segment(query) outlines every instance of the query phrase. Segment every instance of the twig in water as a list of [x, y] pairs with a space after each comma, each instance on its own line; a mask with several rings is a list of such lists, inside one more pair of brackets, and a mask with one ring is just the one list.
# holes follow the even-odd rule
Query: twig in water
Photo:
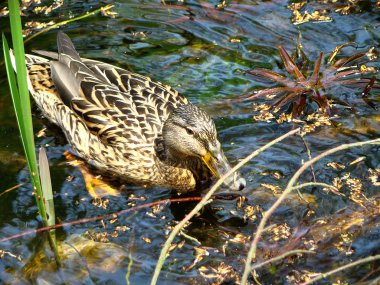
[[[303, 135], [300, 135], [301, 138], [305, 146], [309, 160], [311, 160], [312, 159], [311, 154], [310, 147], [309, 149], [308, 144]], [[314, 168], [312, 164], [310, 167], [313, 178], [313, 182], [316, 182], [316, 178]]]
[[188, 239], [193, 242], [197, 245], [201, 245], [201, 241], [200, 243], [199, 240], [191, 236], [186, 234], [185, 232], [181, 230], [180, 233], [182, 236]]
[[343, 194], [338, 192], [340, 191], [334, 186], [329, 184], [317, 182], [307, 182], [309, 183], [305, 183], [292, 187], [293, 190], [299, 190], [299, 189], [311, 186], [319, 186], [323, 187], [330, 188], [335, 191], [333, 193], [340, 193], [338, 194], [336, 195], [343, 195]]
[[126, 282], [127, 285], [128, 285], [132, 284], [130, 282], [131, 269], [133, 264], [132, 252], [130, 250], [128, 255], [129, 261], [127, 269], [127, 272], [125, 276]]
[[108, 218], [113, 218], [120, 215], [146, 208], [158, 205], [161, 205], [169, 203], [180, 202], [187, 202], [200, 201], [202, 197], [188, 197], [184, 198], [167, 199], [154, 202], [137, 206], [130, 208], [117, 212], [95, 217], [87, 218], [79, 220], [67, 222], [44, 227], [20, 233], [4, 238], [0, 238], [0, 242], [4, 242], [7, 241], [24, 236], [59, 228], [83, 223], [87, 223], [93, 221], [97, 221], [102, 220]]
[[364, 258], [337, 268], [333, 270], [329, 271], [325, 273], [321, 273], [321, 274], [313, 278], [306, 282], [299, 284], [302, 285], [308, 285], [332, 275], [336, 273], [352, 267], [363, 263], [367, 263], [372, 261], [380, 259], [380, 253], [379, 255], [371, 256]]
[[88, 12], [84, 15], [79, 16], [71, 19], [60, 22], [47, 27], [37, 32], [26, 39], [24, 40], [24, 44], [28, 42], [32, 39], [40, 35], [41, 34], [46, 32], [54, 28], [58, 28], [63, 25], [76, 21], [81, 20], [88, 17], [98, 13], [99, 12], [106, 11], [114, 7], [114, 5], [113, 4], [109, 4], [105, 6], [90, 12]]
[[258, 276], [258, 275], [254, 269], [252, 274], [254, 281], [257, 283], [255, 284], [262, 285], [257, 278]]
[[24, 185], [24, 183], [19, 183], [21, 184], [18, 184], [1, 192], [0, 195], [0, 197], [5, 194], [19, 188], [20, 187]]
[[316, 254], [315, 253], [314, 251], [302, 250], [291, 250], [293, 251], [289, 251], [282, 254], [273, 258], [267, 260], [261, 263], [254, 265], [251, 270], [255, 270], [260, 268], [268, 264], [273, 263], [284, 258], [288, 256], [294, 255], [302, 253], [312, 254]]

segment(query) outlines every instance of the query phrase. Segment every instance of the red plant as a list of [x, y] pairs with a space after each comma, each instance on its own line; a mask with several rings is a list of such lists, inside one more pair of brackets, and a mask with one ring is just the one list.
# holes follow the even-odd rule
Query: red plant
[[[245, 100], [255, 99], [261, 97], [272, 97], [271, 109], [277, 111], [285, 105], [292, 104], [292, 117], [300, 116], [310, 101], [317, 103], [319, 107], [326, 111], [330, 115], [331, 113], [329, 93], [328, 92], [333, 87], [345, 86], [349, 88], [363, 90], [360, 95], [364, 102], [375, 109], [375, 104], [369, 99], [368, 95], [372, 88], [380, 89], [380, 85], [376, 83], [376, 78], [377, 70], [372, 67], [366, 67], [363, 63], [371, 60], [370, 55], [374, 58], [378, 57], [371, 48], [368, 52], [360, 52], [348, 57], [341, 58], [335, 61], [336, 54], [346, 45], [340, 45], [329, 56], [325, 65], [322, 64], [323, 55], [322, 51], [311, 69], [310, 64], [305, 56], [301, 57], [299, 67], [294, 60], [281, 45], [279, 48], [280, 55], [284, 63], [285, 69], [290, 76], [287, 77], [279, 73], [266, 69], [255, 69], [248, 72], [255, 76], [271, 80], [279, 84], [280, 86], [261, 90], [246, 98]], [[303, 55], [302, 49], [297, 50]], [[372, 75], [369, 79], [364, 76]], [[357, 63], [362, 60], [362, 64]]]

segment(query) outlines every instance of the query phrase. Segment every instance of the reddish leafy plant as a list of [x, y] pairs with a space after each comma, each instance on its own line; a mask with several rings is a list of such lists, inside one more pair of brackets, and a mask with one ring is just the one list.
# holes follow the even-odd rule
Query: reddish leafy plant
[[346, 44], [334, 48], [336, 49], [326, 58], [326, 64], [322, 64], [323, 58], [323, 51], [320, 54], [314, 65], [309, 61], [299, 46], [294, 57], [290, 56], [282, 46], [279, 47], [279, 52], [288, 75], [286, 76], [268, 69], [255, 69], [248, 72], [252, 75], [272, 81], [278, 84], [279, 86], [263, 89], [253, 94], [248, 95], [244, 100], [249, 100], [264, 97], [271, 99], [270, 108], [276, 112], [286, 105], [292, 105], [291, 112], [293, 118], [299, 117], [310, 103], [315, 102], [321, 109], [331, 116], [331, 108], [332, 98], [335, 101], [345, 105], [349, 105], [348, 103], [333, 97], [331, 93], [333, 87], [345, 87], [352, 89], [361, 90], [360, 95], [364, 102], [373, 108], [377, 109], [375, 105], [369, 98], [369, 94], [372, 89], [380, 89], [380, 85], [377, 83], [376, 76], [378, 72], [373, 66], [367, 67], [364, 63], [378, 58], [374, 47], [365, 52], [360, 52], [348, 57], [336, 59], [337, 55]]

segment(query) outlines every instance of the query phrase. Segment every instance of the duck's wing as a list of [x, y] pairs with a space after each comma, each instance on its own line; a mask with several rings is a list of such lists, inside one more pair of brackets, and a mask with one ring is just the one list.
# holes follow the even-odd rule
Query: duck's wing
[[[148, 77], [125, 70], [109, 64], [93, 60], [83, 59], [83, 63], [96, 74], [106, 77], [109, 82], [121, 92], [122, 99], [117, 96], [113, 98], [109, 97], [107, 101], [114, 99], [116, 105], [120, 105], [127, 114], [132, 113], [137, 116], [141, 124], [148, 124], [152, 126], [155, 134], [160, 133], [163, 124], [171, 111], [183, 104], [189, 104], [188, 100], [181, 94], [169, 86], [153, 81]], [[89, 89], [94, 88], [94, 86], [87, 86]]]
[[[176, 90], [169, 86], [157, 81], [152, 81], [150, 77], [131, 72], [127, 70], [100, 61], [78, 57], [80, 56], [76, 53], [71, 59], [79, 60], [95, 74], [100, 79], [117, 86], [120, 91], [133, 93], [139, 93], [137, 90], [141, 89], [145, 91], [145, 95], [150, 96], [147, 92], [152, 93], [157, 97], [161, 98], [164, 103], [168, 102], [177, 107], [181, 104], [187, 104], [189, 103], [186, 97], [176, 91]], [[59, 54], [54, 52], [39, 50], [35, 50], [34, 53], [52, 59], [56, 60], [59, 58]], [[66, 45], [66, 47], [74, 48], [74, 45]], [[72, 54], [74, 52], [67, 51]]]
[[[181, 94], [170, 86], [160, 83], [162, 82], [152, 81], [150, 77], [131, 72], [113, 65], [94, 60], [86, 59], [82, 59], [83, 63], [93, 71], [98, 74], [105, 77], [113, 84], [118, 87], [120, 91], [142, 96], [149, 96], [151, 92], [157, 97], [161, 98], [163, 102], [168, 102], [172, 104], [176, 107], [181, 104], [189, 104], [188, 100]], [[141, 89], [143, 94], [139, 95]]]
[[89, 60], [82, 60], [67, 35], [58, 33], [58, 61], [51, 62], [51, 72], [53, 81], [63, 102], [75, 112], [86, 124], [91, 132], [95, 134], [104, 142], [111, 144], [126, 145], [132, 147], [137, 144], [153, 144], [154, 139], [161, 131], [163, 122], [166, 118], [169, 112], [179, 104], [186, 104], [187, 100], [176, 91], [160, 83], [153, 82], [149, 78], [129, 72], [111, 65]]

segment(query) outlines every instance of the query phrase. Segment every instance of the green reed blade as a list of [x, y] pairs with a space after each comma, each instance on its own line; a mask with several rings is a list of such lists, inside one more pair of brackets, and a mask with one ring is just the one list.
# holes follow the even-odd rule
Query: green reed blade
[[19, 115], [21, 114], [20, 103], [20, 98], [17, 86], [16, 78], [13, 70], [10, 56], [8, 43], [3, 32], [2, 36], [3, 50], [7, 75], [8, 80], [10, 87], [11, 95], [15, 109], [16, 117], [21, 131], [21, 127], [19, 123], [20, 119]]
[[39, 212], [45, 225], [47, 224], [47, 218], [45, 208], [43, 203], [41, 186], [38, 173], [38, 169], [35, 151], [34, 136], [30, 103], [25, 62], [25, 57], [20, 16], [19, 12], [18, 1], [9, 1], [10, 20], [15, 62], [17, 73], [17, 82], [13, 72], [11, 59], [9, 53], [8, 43], [3, 35], [3, 42], [4, 54], [11, 92], [12, 98], [21, 135], [27, 162], [34, 187], [35, 195]]
[[[31, 111], [25, 62], [25, 55], [23, 41], [19, 4], [16, 0], [8, 1], [9, 6], [12, 41], [14, 50], [13, 65], [8, 44], [4, 34], [2, 35], [4, 56], [5, 60], [8, 79], [17, 120], [21, 134], [22, 142], [32, 182], [39, 213], [45, 226], [55, 223], [54, 205], [52, 199], [52, 194], [48, 194], [50, 207], [45, 207], [44, 200], [44, 195], [41, 188], [41, 184], [35, 150], [34, 136]], [[49, 230], [49, 241], [55, 254], [57, 264], [59, 264], [59, 259], [58, 250], [56, 244], [55, 233]], [[44, 185], [51, 190], [51, 182], [45, 182], [50, 179], [50, 172], [46, 171], [47, 159], [45, 154], [46, 159], [42, 164], [41, 168], [43, 172], [44, 181]], [[47, 215], [46, 208], [50, 208], [49, 213], [49, 222]], [[13, 68], [15, 66], [17, 78], [14, 73]]]

